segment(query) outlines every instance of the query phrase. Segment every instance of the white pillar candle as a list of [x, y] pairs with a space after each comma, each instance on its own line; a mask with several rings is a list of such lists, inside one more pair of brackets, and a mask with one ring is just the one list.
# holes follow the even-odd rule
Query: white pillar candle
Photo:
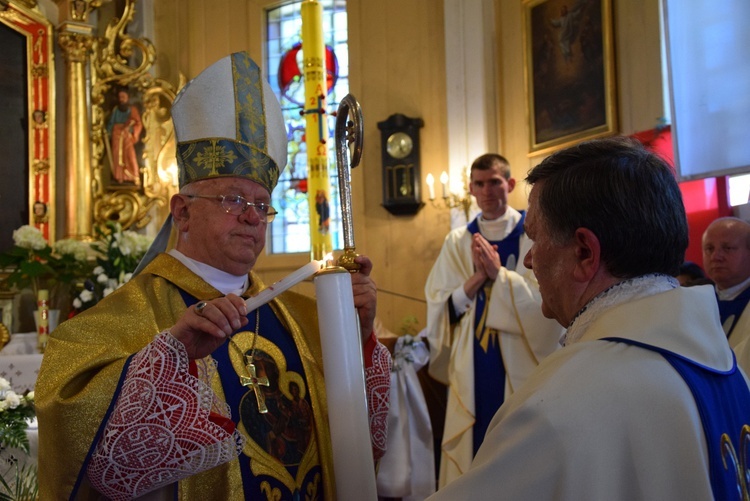
[[318, 272], [325, 265], [324, 261], [313, 260], [294, 272], [269, 286], [261, 291], [256, 295], [247, 299], [245, 303], [249, 313], [272, 300], [275, 297]]
[[435, 198], [434, 183], [434, 179], [433, 174], [429, 173], [426, 178], [426, 183], [428, 187], [429, 196], [429, 200], [434, 200]]
[[440, 180], [442, 187], [442, 195], [443, 199], [448, 198], [447, 183], [448, 185], [449, 178], [448, 174], [444, 171], [443, 171], [440, 176]]
[[354, 305], [350, 273], [341, 267], [327, 268], [314, 277], [323, 357], [328, 412], [332, 446], [336, 492], [336, 499], [376, 501], [377, 493], [374, 462], [372, 452], [364, 374], [362, 343], [357, 314]]

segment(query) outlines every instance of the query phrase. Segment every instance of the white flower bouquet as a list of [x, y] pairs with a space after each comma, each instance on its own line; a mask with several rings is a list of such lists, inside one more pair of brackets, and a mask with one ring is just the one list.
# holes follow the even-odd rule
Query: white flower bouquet
[[82, 289], [73, 301], [73, 306], [76, 313], [86, 310], [130, 280], [133, 272], [151, 244], [151, 239], [134, 231], [124, 230], [116, 223], [108, 223], [105, 231], [97, 229], [99, 236], [99, 241], [90, 246], [97, 252], [96, 264], [91, 277], [85, 281]]
[[19, 290], [30, 287], [37, 296], [39, 289], [49, 289], [52, 295], [51, 302], [54, 308], [61, 307], [55, 302], [56, 298], [64, 298], [67, 287], [76, 279], [89, 273], [90, 267], [87, 261], [87, 244], [71, 239], [62, 240], [56, 243], [54, 247], [50, 246], [39, 229], [30, 225], [24, 225], [13, 232], [14, 247], [0, 255], [0, 267], [9, 271], [3, 283], [7, 287]]
[[30, 445], [26, 431], [29, 425], [29, 421], [35, 416], [34, 399], [33, 391], [20, 394], [13, 391], [8, 381], [0, 376], [0, 451], [5, 467], [0, 469], [0, 500], [36, 500], [38, 496], [37, 469], [33, 463], [25, 463], [14, 449], [19, 448], [29, 455]]
[[26, 434], [26, 430], [28, 426], [28, 421], [35, 416], [34, 399], [34, 391], [28, 392], [23, 394], [19, 394], [12, 390], [9, 382], [5, 379], [0, 377], [0, 444], [5, 448], [20, 448], [27, 453], [29, 452], [29, 442]]

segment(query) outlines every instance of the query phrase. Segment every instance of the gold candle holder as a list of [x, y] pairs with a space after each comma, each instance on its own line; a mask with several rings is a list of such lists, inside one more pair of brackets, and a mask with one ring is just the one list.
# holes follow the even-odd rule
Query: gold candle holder
[[44, 289], [38, 291], [37, 298], [37, 303], [39, 319], [37, 329], [38, 335], [37, 348], [40, 353], [44, 353], [49, 336], [49, 291]]

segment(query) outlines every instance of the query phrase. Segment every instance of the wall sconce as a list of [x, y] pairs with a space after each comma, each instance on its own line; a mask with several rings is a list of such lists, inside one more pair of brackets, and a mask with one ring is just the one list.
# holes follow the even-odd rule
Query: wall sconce
[[447, 172], [443, 171], [440, 176], [440, 180], [442, 192], [442, 204], [436, 201], [434, 185], [434, 177], [431, 173], [426, 176], [426, 183], [428, 187], [430, 201], [433, 206], [440, 209], [462, 209], [467, 222], [469, 221], [473, 199], [469, 191], [470, 174], [467, 168], [463, 173], [463, 193], [459, 194], [449, 191], [449, 177]]
[[381, 131], [381, 144], [383, 191], [383, 207], [393, 215], [414, 215], [424, 206], [421, 197], [420, 154], [419, 129], [425, 124], [421, 118], [410, 118], [400, 114], [394, 114], [384, 121], [378, 122], [378, 127]]

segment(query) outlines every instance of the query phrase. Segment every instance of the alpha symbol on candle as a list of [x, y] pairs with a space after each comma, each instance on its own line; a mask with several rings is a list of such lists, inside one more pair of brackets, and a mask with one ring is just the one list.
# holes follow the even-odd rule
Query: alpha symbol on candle
[[251, 377], [241, 376], [240, 379], [242, 386], [251, 387], [255, 394], [257, 400], [259, 412], [263, 414], [267, 413], [268, 411], [262, 391], [260, 386], [271, 386], [267, 377], [257, 377], [256, 368], [251, 358], [247, 355], [245, 356], [246, 368]]

